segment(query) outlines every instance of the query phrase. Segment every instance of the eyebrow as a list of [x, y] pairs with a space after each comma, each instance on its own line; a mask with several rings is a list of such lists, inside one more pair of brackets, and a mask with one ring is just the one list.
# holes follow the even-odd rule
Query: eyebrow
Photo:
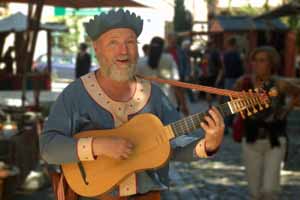
[[[117, 39], [121, 37], [121, 34], [115, 34], [111, 36], [110, 39]], [[127, 39], [137, 39], [134, 35], [130, 34], [132, 35], [129, 35]]]

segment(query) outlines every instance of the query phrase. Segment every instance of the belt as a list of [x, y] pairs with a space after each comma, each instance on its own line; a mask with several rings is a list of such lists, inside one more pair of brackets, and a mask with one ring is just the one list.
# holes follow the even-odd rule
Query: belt
[[159, 191], [153, 191], [143, 194], [138, 194], [130, 196], [122, 197], [116, 197], [106, 194], [100, 196], [96, 199], [103, 200], [158, 200], [162, 199], [159, 197], [161, 196]]

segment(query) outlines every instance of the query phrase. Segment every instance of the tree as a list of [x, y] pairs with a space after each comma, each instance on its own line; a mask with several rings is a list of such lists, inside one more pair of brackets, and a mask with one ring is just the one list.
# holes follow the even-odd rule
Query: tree
[[193, 22], [192, 16], [190, 12], [186, 10], [184, 4], [184, 0], [175, 0], [175, 9], [173, 22], [174, 24], [174, 31], [177, 32], [187, 31], [191, 31]]
[[70, 15], [72, 16], [68, 16], [56, 17], [56, 21], [67, 25], [69, 29], [69, 31], [65, 33], [66, 32], [61, 33], [58, 41], [58, 48], [62, 50], [64, 52], [72, 52], [72, 49], [76, 51], [78, 46], [80, 32], [79, 21], [84, 17], [82, 16]]
[[269, 11], [270, 10], [269, 1], [270, 0], [265, 0], [264, 6], [263, 6], [266, 11]]

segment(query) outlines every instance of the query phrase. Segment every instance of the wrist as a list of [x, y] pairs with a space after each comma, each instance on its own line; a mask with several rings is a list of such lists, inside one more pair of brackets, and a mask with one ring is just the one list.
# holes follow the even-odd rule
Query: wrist
[[210, 156], [214, 154], [218, 151], [219, 147], [216, 148], [214, 147], [209, 146], [206, 140], [204, 140], [204, 148], [207, 155]]

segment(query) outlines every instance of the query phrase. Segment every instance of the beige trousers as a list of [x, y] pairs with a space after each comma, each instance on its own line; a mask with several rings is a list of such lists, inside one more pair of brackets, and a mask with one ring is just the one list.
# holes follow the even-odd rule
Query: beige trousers
[[243, 138], [242, 145], [243, 155], [242, 153], [246, 172], [246, 178], [248, 182], [248, 186], [251, 200], [279, 200], [280, 184], [280, 178], [281, 164], [284, 158], [285, 153], [286, 149], [286, 138], [280, 137], [279, 139], [280, 143], [280, 147], [275, 147], [271, 148], [269, 139], [259, 139], [254, 143], [246, 143], [245, 138]]

